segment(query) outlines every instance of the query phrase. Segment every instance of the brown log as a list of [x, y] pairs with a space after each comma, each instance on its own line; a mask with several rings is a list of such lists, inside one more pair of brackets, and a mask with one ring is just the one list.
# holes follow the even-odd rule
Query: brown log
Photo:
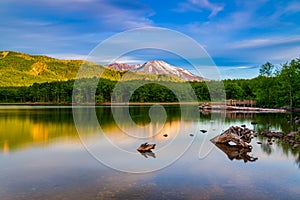
[[137, 150], [141, 152], [151, 151], [151, 149], [154, 149], [156, 145], [157, 144], [148, 144], [147, 142], [145, 143], [140, 145], [140, 146]]

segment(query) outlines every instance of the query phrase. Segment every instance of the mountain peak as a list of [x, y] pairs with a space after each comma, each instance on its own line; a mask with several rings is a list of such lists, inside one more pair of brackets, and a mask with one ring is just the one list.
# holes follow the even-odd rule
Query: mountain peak
[[158, 74], [156, 75], [164, 74], [178, 77], [184, 80], [189, 81], [204, 81], [205, 79], [196, 75], [195, 75], [188, 71], [184, 69], [177, 67], [173, 66], [162, 60], [154, 60], [146, 62], [144, 64], [140, 65], [131, 65], [119, 63], [114, 63], [107, 66], [111, 68], [118, 70], [134, 71], [141, 72], [148, 74]]

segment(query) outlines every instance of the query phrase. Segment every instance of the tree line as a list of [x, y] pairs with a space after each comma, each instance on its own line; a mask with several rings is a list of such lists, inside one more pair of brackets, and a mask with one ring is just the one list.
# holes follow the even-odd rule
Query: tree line
[[[132, 80], [119, 82], [106, 79], [88, 78], [84, 78], [79, 80], [58, 81], [41, 83], [36, 83], [27, 87], [4, 87], [0, 88], [0, 102], [5, 103], [45, 102], [46, 103], [69, 103], [76, 102], [89, 103], [120, 102], [124, 101], [139, 102], [164, 102], [193, 101], [195, 100], [203, 102], [211, 100], [211, 95], [215, 89], [207, 86], [219, 81], [201, 82], [191, 82], [187, 83], [160, 81], [150, 81]], [[258, 106], [267, 107], [300, 107], [300, 59], [295, 59], [282, 65], [281, 68], [277, 68], [272, 64], [268, 62], [261, 66], [259, 76], [252, 79], [223, 80], [226, 95], [226, 99], [249, 100], [256, 100]]]

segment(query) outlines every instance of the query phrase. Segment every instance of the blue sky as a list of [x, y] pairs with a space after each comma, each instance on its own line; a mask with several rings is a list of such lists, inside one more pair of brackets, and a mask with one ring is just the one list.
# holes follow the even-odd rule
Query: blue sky
[[[300, 1], [256, 0], [251, 1], [237, 0], [220, 1], [210, 0], [62, 0], [28, 0], [24, 1], [14, 0], [0, 0], [0, 33], [1, 37], [0, 44], [2, 50], [9, 50], [20, 51], [33, 54], [45, 54], [56, 58], [73, 59], [83, 59], [101, 42], [114, 34], [135, 28], [140, 28], [152, 26], [166, 28], [181, 32], [192, 38], [202, 45], [219, 68], [222, 78], [251, 78], [258, 75], [259, 66], [267, 61], [279, 66], [284, 63], [300, 56]], [[147, 60], [137, 55], [131, 54], [127, 61], [130, 62]]]

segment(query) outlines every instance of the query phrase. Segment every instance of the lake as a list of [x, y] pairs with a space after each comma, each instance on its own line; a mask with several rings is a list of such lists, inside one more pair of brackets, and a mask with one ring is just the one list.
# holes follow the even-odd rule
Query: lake
[[[290, 114], [236, 113], [201, 113], [196, 106], [112, 106], [99, 106], [95, 107], [83, 106], [74, 107], [64, 106], [0, 106], [0, 196], [2, 200], [19, 199], [175, 199], [300, 199], [300, 151], [276, 140], [270, 146], [265, 138], [254, 137], [251, 143], [253, 147], [251, 152], [245, 153], [221, 146], [217, 147], [209, 140], [231, 126], [244, 124], [249, 128], [258, 131], [267, 130], [286, 131], [299, 130], [295, 124], [289, 123], [294, 116]], [[136, 150], [143, 142], [155, 143], [156, 147], [152, 153], [140, 153]], [[258, 125], [251, 125], [251, 121], [256, 121]], [[199, 130], [208, 130], [204, 134]]]

